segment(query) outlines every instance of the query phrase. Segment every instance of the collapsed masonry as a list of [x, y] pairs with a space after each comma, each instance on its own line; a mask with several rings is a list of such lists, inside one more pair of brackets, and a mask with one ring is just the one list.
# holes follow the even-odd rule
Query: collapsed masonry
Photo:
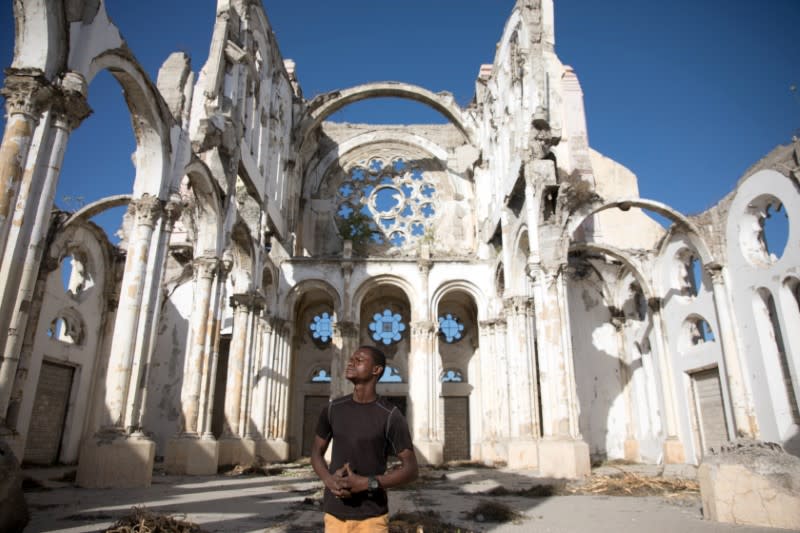
[[[518, 0], [500, 38], [494, 63], [480, 67], [474, 102], [462, 109], [449, 94], [397, 82], [372, 83], [305, 99], [291, 61], [282, 58], [260, 1], [219, 0], [208, 60], [195, 78], [185, 54], [173, 53], [152, 83], [110, 20], [102, 0], [15, 1], [16, 51], [3, 88], [8, 119], [0, 151], [0, 345], [0, 433], [17, 456], [30, 464], [78, 463], [78, 484], [89, 487], [148, 486], [156, 456], [174, 473], [211, 474], [221, 465], [293, 459], [308, 453], [317, 413], [330, 397], [347, 392], [343, 361], [361, 343], [379, 344], [390, 360], [379, 390], [407, 413], [421, 462], [437, 464], [456, 458], [539, 470], [545, 476], [574, 478], [587, 474], [591, 459], [697, 464], [707, 449], [738, 437], [768, 439], [800, 453], [798, 394], [800, 357], [800, 315], [800, 220], [792, 216], [785, 250], [768, 245], [763, 233], [770, 215], [799, 214], [798, 143], [778, 148], [749, 171], [720, 203], [698, 216], [687, 216], [661, 203], [639, 198], [634, 174], [589, 147], [581, 88], [576, 73], [554, 55], [553, 0]], [[96, 73], [108, 69], [124, 89], [137, 140], [132, 194], [103, 199], [72, 213], [53, 211], [53, 198], [69, 136], [91, 114], [86, 96]], [[415, 100], [447, 116], [448, 125], [400, 126], [336, 124], [325, 119], [351, 102], [389, 96]], [[90, 217], [127, 204], [120, 243], [115, 246]], [[642, 210], [654, 212], [672, 222], [666, 231]]]

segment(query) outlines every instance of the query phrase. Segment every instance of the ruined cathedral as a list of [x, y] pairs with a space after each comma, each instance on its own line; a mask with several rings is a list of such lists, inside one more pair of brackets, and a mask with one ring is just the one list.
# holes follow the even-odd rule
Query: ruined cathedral
[[[688, 216], [657, 200], [639, 198], [636, 175], [589, 146], [579, 75], [554, 55], [554, 0], [517, 0], [499, 39], [494, 62], [477, 68], [474, 101], [462, 108], [451, 95], [398, 81], [369, 83], [308, 98], [304, 96], [292, 61], [282, 58], [263, 5], [254, 0], [218, 0], [208, 59], [196, 73], [183, 52], [170, 55], [153, 81], [147, 75], [100, 0], [16, 0], [15, 52], [2, 89], [7, 120], [0, 151], [0, 438], [26, 464], [78, 464], [77, 483], [86, 487], [149, 486], [156, 462], [173, 474], [208, 475], [227, 465], [292, 460], [308, 455], [318, 413], [331, 398], [348, 392], [344, 362], [358, 345], [373, 344], [385, 351], [388, 363], [378, 390], [406, 412], [420, 462], [431, 464], [460, 460], [539, 471], [544, 476], [575, 478], [588, 474], [592, 461], [618, 459], [648, 463], [698, 463], [708, 449], [739, 437], [772, 441], [800, 454], [800, 179], [798, 142], [777, 148], [751, 167], [728, 195], [702, 214]], [[87, 98], [95, 75], [107, 69], [124, 91], [136, 140], [135, 179], [129, 194], [102, 199], [71, 212], [54, 209], [54, 196], [69, 137], [91, 113]], [[443, 114], [446, 124], [397, 126], [336, 123], [326, 119], [349, 104], [383, 96], [411, 99]], [[775, 213], [790, 213], [787, 245], [777, 248], [763, 237], [765, 225]], [[127, 205], [117, 245], [91, 217]], [[668, 228], [657, 223], [647, 212], [667, 218]]]

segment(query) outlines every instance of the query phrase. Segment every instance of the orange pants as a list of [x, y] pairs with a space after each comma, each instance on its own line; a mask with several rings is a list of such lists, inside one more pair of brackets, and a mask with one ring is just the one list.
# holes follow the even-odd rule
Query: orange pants
[[360, 520], [341, 520], [332, 515], [325, 513], [324, 517], [325, 533], [388, 533], [389, 518], [387, 514]]

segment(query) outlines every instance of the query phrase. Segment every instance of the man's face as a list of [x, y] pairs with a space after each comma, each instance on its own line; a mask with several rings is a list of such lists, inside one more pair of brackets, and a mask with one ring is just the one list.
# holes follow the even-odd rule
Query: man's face
[[346, 378], [354, 383], [367, 382], [380, 373], [380, 367], [375, 365], [372, 356], [368, 351], [359, 349], [354, 352], [349, 359], [346, 369]]

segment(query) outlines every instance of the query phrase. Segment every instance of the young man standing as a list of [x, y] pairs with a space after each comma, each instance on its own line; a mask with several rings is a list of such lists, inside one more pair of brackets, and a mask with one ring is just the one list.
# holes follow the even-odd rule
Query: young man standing
[[[361, 346], [351, 355], [346, 368], [346, 378], [354, 384], [353, 393], [334, 400], [321, 412], [311, 453], [311, 464], [325, 486], [323, 505], [326, 533], [351, 532], [388, 532], [388, 502], [386, 490], [414, 481], [418, 474], [417, 462], [407, 422], [398, 408], [377, 394], [376, 386], [385, 369], [385, 356], [379, 349], [369, 346]], [[386, 473], [387, 458], [390, 454], [398, 457], [402, 464], [397, 468]], [[324, 455], [332, 439], [333, 447], [330, 468], [326, 463]]]

